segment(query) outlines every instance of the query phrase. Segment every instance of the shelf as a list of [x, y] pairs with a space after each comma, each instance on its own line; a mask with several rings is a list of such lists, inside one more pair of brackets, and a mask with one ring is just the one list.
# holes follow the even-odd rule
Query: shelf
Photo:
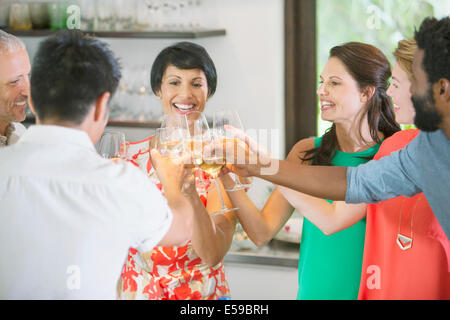
[[155, 129], [160, 127], [162, 122], [158, 121], [142, 121], [113, 120], [109, 120], [107, 125], [111, 127], [123, 127], [144, 128], [148, 128]]
[[[142, 128], [155, 129], [160, 127], [161, 123], [161, 122], [156, 120], [154, 121], [143, 121], [119, 120], [109, 120], [107, 126], [112, 127], [121, 127], [138, 128]], [[35, 118], [33, 117], [27, 117], [23, 122], [23, 123], [28, 124], [35, 124]]]
[[296, 268], [298, 267], [299, 253], [299, 248], [300, 244], [294, 244], [276, 240], [274, 239], [267, 244], [261, 247], [257, 247], [253, 245], [246, 245], [246, 247], [240, 248], [238, 247], [244, 242], [234, 239], [230, 249], [224, 259], [225, 263], [233, 263], [259, 265], [268, 265], [272, 266]]
[[[220, 36], [226, 35], [226, 30], [222, 29], [215, 29], [211, 30], [204, 30], [182, 31], [83, 31], [86, 33], [97, 37], [106, 38], [117, 38], [140, 39], [160, 39], [183, 38], [200, 38]], [[43, 30], [13, 30], [8, 28], [2, 29], [11, 34], [21, 37], [45, 37], [53, 34], [57, 32], [57, 30], [41, 29]]]

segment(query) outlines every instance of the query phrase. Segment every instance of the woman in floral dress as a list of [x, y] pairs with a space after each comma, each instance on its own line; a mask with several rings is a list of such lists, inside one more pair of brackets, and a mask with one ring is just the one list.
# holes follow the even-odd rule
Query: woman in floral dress
[[[207, 213], [217, 211], [220, 207], [218, 195], [213, 183], [206, 196], [199, 196], [195, 190], [187, 195], [196, 208], [192, 238], [186, 245], [178, 247], [155, 247], [151, 252], [142, 252], [130, 247], [118, 285], [118, 299], [180, 300], [185, 299], [215, 299], [231, 295], [225, 275], [223, 259], [231, 244], [236, 224], [234, 211], [212, 217]], [[153, 92], [161, 101], [164, 114], [184, 114], [194, 111], [203, 112], [206, 102], [215, 93], [217, 78], [214, 63], [204, 48], [196, 44], [188, 42], [180, 42], [161, 51], [153, 63], [151, 74], [151, 84]], [[129, 160], [151, 175], [153, 170], [150, 159], [149, 146], [152, 141], [152, 136], [142, 141], [128, 143], [128, 152]], [[230, 203], [227, 194], [223, 191], [225, 203]]]

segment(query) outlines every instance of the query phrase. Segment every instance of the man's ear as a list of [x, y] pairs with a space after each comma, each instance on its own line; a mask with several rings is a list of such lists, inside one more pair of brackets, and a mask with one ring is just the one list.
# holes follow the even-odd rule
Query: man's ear
[[450, 101], [450, 80], [443, 78], [441, 78], [434, 84], [435, 90], [437, 93], [437, 97], [444, 102], [447, 103]]
[[110, 96], [110, 92], [104, 92], [104, 93], [100, 95], [97, 99], [95, 103], [94, 117], [94, 121], [98, 122], [99, 121], [104, 121], [106, 117], [107, 119], [108, 113], [108, 103]]

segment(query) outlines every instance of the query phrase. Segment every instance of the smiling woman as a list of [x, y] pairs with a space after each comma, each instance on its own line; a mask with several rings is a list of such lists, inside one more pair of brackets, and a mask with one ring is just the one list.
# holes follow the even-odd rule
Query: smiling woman
[[169, 65], [164, 73], [160, 89], [156, 92], [156, 96], [162, 100], [162, 106], [165, 114], [170, 114], [174, 112], [185, 114], [189, 112], [196, 111], [203, 112], [208, 96], [208, 87], [206, 77], [203, 71], [199, 69], [183, 70], [171, 65]]
[[[351, 42], [333, 47], [330, 51], [330, 57], [321, 74], [321, 84], [317, 92], [321, 105], [321, 119], [332, 122], [332, 126], [322, 137], [300, 141], [291, 152], [291, 157], [297, 157], [314, 165], [355, 166], [366, 162], [376, 154], [382, 140], [392, 135], [401, 129], [394, 119], [391, 100], [385, 95], [391, 73], [390, 65], [385, 55], [374, 46], [359, 42]], [[298, 299], [356, 299], [358, 295], [364, 246], [366, 224], [365, 217], [366, 208], [365, 204], [351, 205], [335, 201], [317, 199], [303, 195], [293, 197], [283, 189], [279, 189], [305, 217], [303, 225], [300, 253]], [[349, 213], [350, 220], [341, 219], [331, 228], [318, 217], [322, 215], [336, 217], [339, 210]], [[307, 140], [313, 140], [308, 143], [314, 147], [308, 147]], [[335, 228], [339, 223], [341, 228]]]
[[[349, 152], [362, 151], [357, 148], [367, 148], [368, 145], [379, 144], [383, 138], [388, 137], [401, 129], [394, 119], [392, 104], [386, 93], [388, 81], [391, 74], [390, 65], [384, 54], [374, 46], [358, 42], [350, 42], [342, 45], [333, 47], [330, 51], [330, 57], [321, 74], [321, 84], [317, 91], [321, 103], [322, 119], [333, 123], [331, 127], [323, 137], [323, 142], [318, 148], [313, 148], [306, 152], [306, 160], [313, 160], [315, 165], [330, 165], [334, 150], [339, 150]], [[345, 142], [339, 136], [347, 136], [361, 143], [355, 150], [345, 150]]]
[[399, 41], [398, 46], [394, 52], [394, 55], [396, 59], [392, 73], [392, 81], [387, 91], [387, 94], [392, 97], [394, 104], [395, 104], [394, 109], [396, 117], [396, 121], [400, 124], [410, 125], [414, 122], [415, 112], [411, 99], [410, 87], [413, 75], [412, 74], [412, 64], [417, 45], [414, 39], [407, 39]]
[[[199, 198], [196, 192], [195, 202], [194, 229], [192, 239], [186, 245], [178, 247], [159, 246], [148, 252], [139, 252], [131, 247], [119, 283], [119, 298], [124, 299], [155, 299], [159, 300], [174, 299], [217, 299], [230, 294], [222, 260], [231, 245], [236, 223], [234, 212], [228, 212], [221, 215], [209, 216], [221, 207], [216, 188], [208, 188], [207, 197]], [[217, 79], [214, 63], [204, 48], [191, 42], [180, 42], [161, 51], [153, 63], [151, 74], [151, 84], [153, 92], [161, 99], [164, 115], [185, 114], [193, 114], [194, 111], [203, 112], [207, 101], [215, 92]], [[154, 138], [150, 137], [142, 141], [129, 143], [130, 149], [136, 150], [128, 152], [132, 162], [136, 164], [148, 174], [152, 168], [148, 150], [149, 142]]]
[[163, 113], [167, 114], [178, 113], [184, 114], [188, 112], [195, 111], [203, 112], [207, 99], [215, 93], [217, 82], [217, 73], [213, 62], [205, 49], [191, 42], [181, 42], [174, 46], [163, 49], [155, 60], [152, 66], [151, 77], [151, 83], [152, 89], [156, 96], [162, 100]]

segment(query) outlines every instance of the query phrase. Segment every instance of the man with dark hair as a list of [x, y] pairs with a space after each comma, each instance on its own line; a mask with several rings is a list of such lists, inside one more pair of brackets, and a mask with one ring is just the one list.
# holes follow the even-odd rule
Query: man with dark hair
[[[295, 163], [273, 159], [268, 156], [264, 160], [261, 153], [257, 153], [260, 148], [247, 137], [242, 136], [249, 144], [253, 152], [247, 152], [246, 156], [256, 164], [237, 164], [236, 153], [230, 152], [226, 154], [228, 163], [234, 163], [232, 170], [241, 175], [254, 175], [278, 184], [316, 197], [334, 200], [344, 200], [349, 203], [375, 203], [402, 195], [412, 196], [423, 191], [442, 229], [450, 240], [450, 211], [449, 207], [450, 183], [450, 17], [439, 20], [430, 17], [424, 20], [415, 35], [418, 47], [413, 64], [413, 79], [411, 87], [412, 99], [416, 112], [415, 123], [422, 131], [407, 147], [377, 161], [372, 161], [354, 168], [317, 166], [299, 166]], [[276, 166], [272, 163], [278, 163], [279, 169], [276, 174], [266, 175], [261, 173], [264, 166]], [[232, 147], [224, 151], [234, 150]]]
[[83, 121], [90, 110], [93, 102], [103, 93], [108, 92], [108, 101], [116, 90], [121, 77], [120, 66], [107, 46], [103, 43], [82, 35], [79, 31], [64, 32], [59, 36], [60, 41], [50, 40], [42, 42], [39, 49], [39, 54], [34, 58], [31, 81], [31, 91], [33, 104], [37, 116], [42, 122], [51, 119], [79, 124]]
[[32, 69], [31, 86], [31, 107], [36, 115], [37, 125], [31, 126], [15, 145], [0, 150], [0, 254], [3, 258], [0, 267], [0, 299], [115, 299], [116, 287], [128, 248], [136, 246], [143, 251], [149, 251], [156, 245], [181, 245], [191, 238], [193, 207], [180, 190], [185, 173], [183, 164], [176, 164], [161, 158], [157, 152], [152, 157], [165, 191], [166, 200], [152, 182], [137, 168], [125, 162], [115, 163], [99, 156], [94, 147], [105, 127], [108, 117], [108, 102], [116, 90], [120, 77], [119, 64], [105, 44], [78, 31], [66, 30], [40, 43]]
[[[431, 132], [437, 131], [442, 127], [445, 132], [444, 116], [449, 110], [445, 110], [444, 103], [436, 103], [435, 98], [439, 99], [445, 87], [445, 79], [449, 82], [450, 76], [450, 33], [449, 29], [450, 19], [446, 17], [446, 20], [440, 21], [433, 19], [425, 19], [422, 24], [419, 30], [415, 32], [415, 39], [418, 45], [418, 50], [413, 61], [413, 66], [416, 70], [412, 84], [411, 91], [413, 95], [412, 100], [416, 111], [415, 124], [418, 128], [424, 131]], [[448, 139], [450, 134], [446, 132]], [[447, 125], [449, 125], [447, 117]]]

